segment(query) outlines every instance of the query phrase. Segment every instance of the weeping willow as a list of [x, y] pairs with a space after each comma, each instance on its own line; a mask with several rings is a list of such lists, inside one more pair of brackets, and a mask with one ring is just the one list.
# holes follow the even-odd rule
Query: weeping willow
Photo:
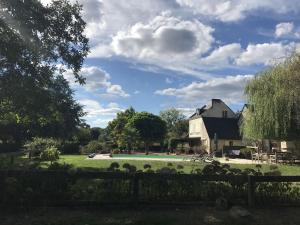
[[300, 54], [293, 54], [283, 62], [279, 63], [256, 75], [256, 77], [245, 87], [245, 93], [247, 98], [248, 106], [242, 126], [242, 132], [245, 139], [266, 139], [289, 140], [300, 140]]

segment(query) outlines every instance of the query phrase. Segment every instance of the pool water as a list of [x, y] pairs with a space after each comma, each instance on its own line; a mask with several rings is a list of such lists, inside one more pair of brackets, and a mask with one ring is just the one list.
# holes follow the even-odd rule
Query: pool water
[[115, 158], [149, 158], [166, 159], [182, 159], [187, 158], [183, 156], [171, 155], [153, 155], [137, 154], [113, 154], [112, 157]]

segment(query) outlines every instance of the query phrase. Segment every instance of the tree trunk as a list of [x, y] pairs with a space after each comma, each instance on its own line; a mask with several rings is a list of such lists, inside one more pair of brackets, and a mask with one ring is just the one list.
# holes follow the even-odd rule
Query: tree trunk
[[149, 147], [150, 143], [149, 142], [145, 142], [145, 154], [148, 155], [149, 153]]

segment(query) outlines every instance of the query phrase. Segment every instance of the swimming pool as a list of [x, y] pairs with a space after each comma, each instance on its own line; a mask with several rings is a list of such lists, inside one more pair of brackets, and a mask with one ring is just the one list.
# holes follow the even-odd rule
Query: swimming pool
[[158, 159], [175, 159], [182, 160], [187, 158], [189, 156], [185, 156], [169, 155], [155, 155], [149, 154], [151, 155], [141, 154], [113, 154], [112, 157], [115, 158], [141, 158]]

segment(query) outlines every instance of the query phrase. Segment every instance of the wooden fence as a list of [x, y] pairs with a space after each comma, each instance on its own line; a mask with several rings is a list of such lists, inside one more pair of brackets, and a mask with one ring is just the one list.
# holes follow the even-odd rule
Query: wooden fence
[[[283, 195], [285, 200], [284, 204], [290, 204], [289, 199], [293, 199], [293, 204], [300, 204], [300, 176], [237, 176], [215, 175], [179, 174], [137, 173], [80, 171], [73, 172], [59, 171], [26, 171], [2, 170], [0, 173], [0, 193], [2, 193], [2, 198], [0, 195], [0, 204], [8, 204], [9, 200], [11, 204], [18, 204], [20, 198], [22, 202], [34, 202], [36, 201], [45, 205], [51, 201], [58, 204], [63, 204], [68, 202], [74, 204], [85, 202], [91, 205], [100, 201], [101, 204], [118, 203], [127, 203], [135, 205], [152, 203], [157, 204], [179, 204], [181, 203], [190, 204], [203, 201], [215, 201], [215, 198], [222, 196], [226, 197], [243, 199], [248, 206], [254, 207], [258, 198], [264, 192], [264, 200], [270, 200], [272, 202]], [[286, 185], [272, 186], [274, 183]], [[269, 184], [266, 186], [260, 186], [264, 183]], [[288, 200], [289, 193], [293, 194]], [[277, 192], [272, 195], [272, 191]], [[101, 194], [101, 198], [97, 197]], [[19, 193], [20, 191], [26, 194]]]

